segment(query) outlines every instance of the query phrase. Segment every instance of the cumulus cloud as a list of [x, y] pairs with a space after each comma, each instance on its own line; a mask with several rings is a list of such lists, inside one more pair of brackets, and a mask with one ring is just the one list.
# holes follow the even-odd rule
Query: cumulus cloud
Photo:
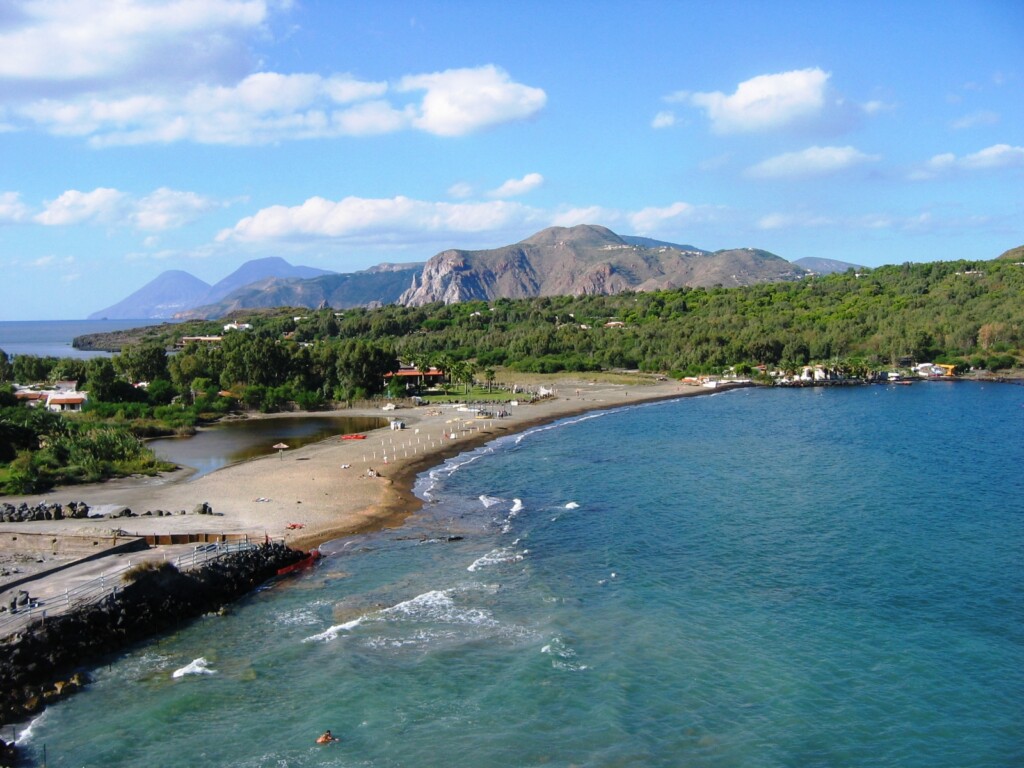
[[551, 226], [570, 227], [585, 224], [600, 224], [611, 228], [624, 219], [622, 211], [599, 206], [585, 206], [565, 209], [559, 211], [554, 214], [551, 221]]
[[20, 193], [12, 192], [2, 192], [0, 195], [0, 224], [7, 223], [15, 223], [23, 221], [27, 219], [29, 215], [29, 209], [21, 201]]
[[830, 74], [817, 67], [781, 73], [760, 75], [739, 83], [733, 93], [679, 91], [667, 97], [667, 101], [687, 104], [704, 110], [714, 132], [724, 134], [768, 131], [800, 127], [831, 131], [843, 130], [859, 115], [870, 111], [855, 107], [833, 93], [829, 87]]
[[513, 120], [528, 118], [543, 108], [546, 102], [546, 94], [543, 90], [513, 82], [504, 71], [492, 65], [471, 69], [453, 69], [431, 74], [413, 75], [402, 78], [397, 87], [398, 92], [426, 91], [413, 122], [414, 126], [429, 133], [444, 136], [460, 136], [477, 130]]
[[1005, 144], [997, 144], [960, 158], [952, 153], [943, 153], [934, 156], [921, 167], [910, 172], [910, 178], [916, 180], [927, 180], [959, 172], [969, 172], [1024, 167], [1024, 147]]
[[537, 188], [543, 184], [544, 180], [543, 176], [538, 173], [529, 173], [521, 179], [510, 179], [506, 181], [499, 187], [488, 194], [493, 198], [505, 198], [518, 196], [529, 192]]
[[651, 126], [655, 129], [661, 129], [673, 126], [676, 122], [676, 117], [674, 113], [670, 111], [659, 111], [652, 120]]
[[[141, 231], [156, 232], [181, 227], [221, 204], [192, 192], [160, 188], [141, 198], [135, 198], [113, 188], [98, 188], [88, 192], [69, 190], [44, 205], [43, 210], [30, 218], [37, 223], [47, 226], [69, 226], [81, 224], [95, 224], [130, 227]], [[2, 218], [4, 196], [0, 196], [0, 222]], [[21, 220], [27, 220], [27, 210], [22, 206]], [[12, 202], [20, 205], [16, 195]]]
[[850, 146], [837, 147], [833, 146], [813, 146], [801, 151], [782, 154], [765, 160], [747, 169], [746, 175], [753, 178], [771, 179], [780, 178], [797, 178], [819, 176], [837, 173], [859, 165], [880, 160], [880, 156], [866, 154]]
[[[19, 107], [17, 114], [56, 135], [89, 136], [92, 144], [99, 146], [188, 141], [205, 144], [252, 145], [285, 140], [375, 135], [413, 128], [443, 136], [458, 136], [505, 122], [529, 117], [542, 107], [546, 99], [545, 91], [512, 82], [507, 74], [492, 66], [405, 77], [395, 89], [385, 82], [363, 81], [345, 73], [324, 77], [316, 74], [261, 72], [249, 75], [233, 85], [196, 85], [183, 94], [150, 94], [121, 97], [85, 96], [69, 100], [44, 99]], [[425, 91], [419, 103], [397, 103], [386, 98], [421, 91]]]
[[90, 192], [82, 192], [78, 190], [68, 190], [55, 199], [46, 203], [44, 210], [34, 217], [34, 221], [47, 226], [65, 226], [83, 223], [112, 223], [121, 216], [124, 195], [116, 189], [108, 188], [98, 188]]
[[390, 242], [413, 242], [424, 238], [503, 230], [542, 223], [543, 219], [539, 211], [517, 203], [498, 201], [478, 203], [451, 203], [424, 201], [398, 196], [393, 198], [377, 199], [350, 197], [335, 201], [315, 196], [296, 206], [271, 206], [241, 220], [232, 228], [221, 231], [216, 238], [219, 242], [232, 241], [253, 242], [329, 238], [349, 240], [386, 240]]
[[207, 211], [219, 206], [217, 202], [192, 192], [172, 190], [168, 188], [159, 188], [149, 195], [139, 200], [134, 204], [130, 219], [137, 229], [147, 231], [162, 231], [178, 228], [194, 220]]
[[261, 27], [276, 4], [273, 0], [169, 0], [157, 3], [140, 0], [98, 0], [90, 3], [79, 0], [12, 0], [7, 24], [0, 32], [0, 82], [28, 82], [38, 89], [59, 83], [63, 92], [75, 88], [92, 89], [99, 85], [162, 81], [176, 82], [202, 75], [208, 79], [236, 75], [250, 64], [243, 38]]
[[677, 201], [667, 206], [661, 207], [648, 207], [629, 214], [627, 219], [637, 234], [648, 234], [666, 231], [677, 231], [680, 225], [709, 221], [716, 216], [717, 210], [714, 206], [696, 205], [681, 201]]

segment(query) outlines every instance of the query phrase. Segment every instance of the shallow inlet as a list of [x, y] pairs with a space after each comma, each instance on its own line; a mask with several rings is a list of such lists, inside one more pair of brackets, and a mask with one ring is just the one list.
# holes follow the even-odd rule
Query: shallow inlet
[[159, 458], [183, 466], [194, 468], [196, 472], [190, 481], [228, 465], [278, 452], [272, 446], [284, 442], [291, 450], [338, 435], [359, 433], [383, 427], [388, 423], [386, 419], [375, 417], [357, 417], [322, 414], [294, 417], [264, 418], [225, 422], [201, 429], [194, 436], [161, 438], [150, 441], [149, 445]]

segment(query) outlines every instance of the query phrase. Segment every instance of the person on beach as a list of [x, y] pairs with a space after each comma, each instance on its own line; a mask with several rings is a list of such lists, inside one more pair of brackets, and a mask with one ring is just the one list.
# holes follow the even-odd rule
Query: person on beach
[[322, 735], [317, 738], [316, 743], [319, 744], [326, 744], [339, 741], [337, 737], [333, 736], [330, 730], [328, 728]]

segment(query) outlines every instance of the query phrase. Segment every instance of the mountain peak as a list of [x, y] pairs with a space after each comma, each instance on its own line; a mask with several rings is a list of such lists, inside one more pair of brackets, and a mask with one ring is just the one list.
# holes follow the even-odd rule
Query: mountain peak
[[587, 247], [600, 247], [604, 245], [625, 245], [624, 241], [616, 234], [603, 226], [585, 224], [571, 227], [551, 227], [543, 230], [524, 240], [521, 244], [550, 247], [562, 244], [568, 244]]

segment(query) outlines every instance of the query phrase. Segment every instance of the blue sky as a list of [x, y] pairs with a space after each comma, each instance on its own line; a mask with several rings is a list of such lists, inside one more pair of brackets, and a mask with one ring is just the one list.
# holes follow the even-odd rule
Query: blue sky
[[989, 259], [1024, 242], [1024, 6], [1019, 0], [958, 2], [485, 2], [348, 2], [344, 0], [1, 0], [0, 10], [0, 319], [75, 319], [117, 302], [167, 269], [183, 269], [213, 284], [249, 259], [277, 255], [290, 262], [345, 272], [384, 262], [423, 261], [444, 248], [485, 248], [516, 242], [547, 226], [585, 223], [705, 248], [760, 247], [786, 258], [823, 257], [870, 265], [960, 258]]

